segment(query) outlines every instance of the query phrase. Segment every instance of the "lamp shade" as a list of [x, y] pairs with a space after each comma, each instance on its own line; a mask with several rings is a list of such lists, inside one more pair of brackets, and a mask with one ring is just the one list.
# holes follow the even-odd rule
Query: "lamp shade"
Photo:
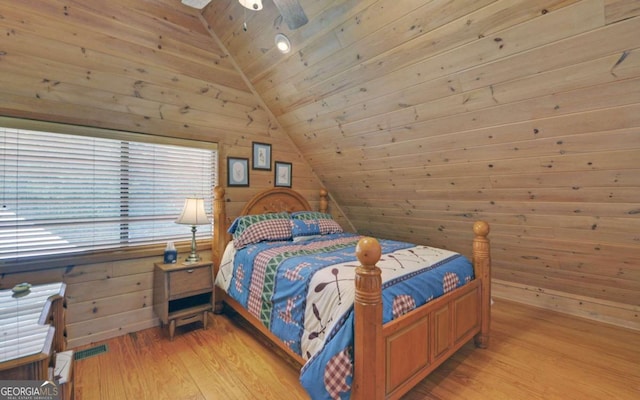
[[205, 225], [210, 222], [206, 214], [204, 206], [204, 198], [187, 198], [184, 203], [184, 207], [181, 214], [175, 222], [179, 224], [192, 225]]

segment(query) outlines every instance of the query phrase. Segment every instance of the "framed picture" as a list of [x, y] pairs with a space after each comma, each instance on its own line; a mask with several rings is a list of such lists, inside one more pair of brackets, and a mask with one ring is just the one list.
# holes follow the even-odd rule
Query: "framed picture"
[[252, 165], [252, 169], [257, 170], [271, 170], [271, 145], [266, 143], [252, 142], [252, 156], [253, 160]]
[[274, 186], [279, 187], [287, 187], [292, 188], [292, 164], [287, 162], [280, 162], [276, 161], [275, 165]]
[[249, 186], [249, 162], [248, 158], [227, 157], [227, 171], [228, 177], [227, 184], [229, 187], [234, 186]]

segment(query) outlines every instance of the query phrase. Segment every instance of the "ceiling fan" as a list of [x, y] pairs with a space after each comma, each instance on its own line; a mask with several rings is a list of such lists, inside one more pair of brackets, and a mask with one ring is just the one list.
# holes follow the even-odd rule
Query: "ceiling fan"
[[[304, 25], [308, 22], [308, 19], [298, 0], [272, 0], [289, 29], [294, 30]], [[262, 0], [239, 0], [240, 4], [251, 10], [257, 11], [263, 9]], [[212, 0], [182, 0], [182, 3], [193, 8], [202, 9]]]
[[309, 21], [303, 9], [298, 0], [273, 0], [273, 1], [290, 30], [294, 30], [304, 25]]

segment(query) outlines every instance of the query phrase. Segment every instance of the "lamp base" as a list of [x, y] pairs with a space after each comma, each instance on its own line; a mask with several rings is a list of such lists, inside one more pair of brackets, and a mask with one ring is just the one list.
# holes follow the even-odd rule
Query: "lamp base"
[[193, 253], [192, 253], [187, 257], [185, 259], [185, 263], [196, 263], [200, 261], [201, 259], [197, 254]]
[[192, 232], [191, 251], [190, 255], [185, 259], [186, 264], [187, 263], [195, 263], [200, 261], [200, 257], [197, 255], [196, 250], [196, 231], [197, 229], [195, 225], [192, 225], [191, 232]]

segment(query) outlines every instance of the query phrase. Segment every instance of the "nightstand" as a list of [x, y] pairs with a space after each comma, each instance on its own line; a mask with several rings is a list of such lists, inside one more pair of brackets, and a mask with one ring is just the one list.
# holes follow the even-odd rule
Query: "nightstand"
[[213, 295], [212, 262], [207, 261], [193, 263], [179, 263], [173, 264], [155, 263], [154, 274], [154, 309], [163, 326], [168, 324], [170, 340], [173, 340], [176, 327], [199, 321], [202, 321], [205, 330], [207, 327], [208, 313], [212, 311]]

